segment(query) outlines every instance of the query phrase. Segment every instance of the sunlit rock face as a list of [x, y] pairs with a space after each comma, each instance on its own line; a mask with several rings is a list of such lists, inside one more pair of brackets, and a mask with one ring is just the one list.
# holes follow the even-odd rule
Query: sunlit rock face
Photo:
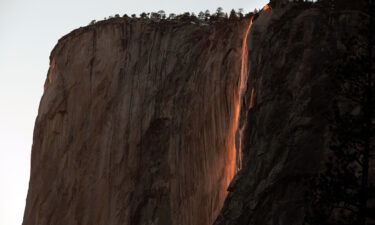
[[243, 39], [248, 28], [248, 21], [219, 23], [212, 25], [166, 22], [155, 23], [150, 21], [117, 18], [76, 30], [61, 39], [51, 54], [51, 64], [45, 84], [45, 91], [41, 101], [35, 127], [32, 151], [31, 176], [23, 225], [169, 225], [211, 225], [222, 207], [228, 185], [235, 172], [235, 144], [236, 116], [238, 108], [241, 71], [244, 71], [242, 60]]
[[290, 5], [280, 9], [276, 3], [276, 8], [266, 7], [253, 22], [248, 39], [249, 59], [247, 87], [242, 100], [239, 128], [243, 130], [242, 137], [243, 168], [235, 177], [229, 188], [229, 193], [223, 208], [214, 225], [302, 225], [305, 213], [309, 205], [305, 197], [305, 192], [308, 188], [306, 180], [323, 168], [330, 137], [327, 118], [334, 94], [332, 81], [329, 72], [331, 64], [336, 58], [340, 49], [345, 48], [343, 40], [350, 34], [358, 34], [358, 26], [361, 22], [360, 13], [353, 11], [342, 11], [334, 19], [330, 18], [325, 9], [313, 8], [302, 4]]

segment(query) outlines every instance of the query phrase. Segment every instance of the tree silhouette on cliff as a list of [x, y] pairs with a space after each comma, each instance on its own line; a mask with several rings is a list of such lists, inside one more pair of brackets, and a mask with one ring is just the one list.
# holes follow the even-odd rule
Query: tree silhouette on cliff
[[[229, 20], [233, 22], [234, 21], [241, 21], [244, 17], [248, 19], [254, 16], [254, 13], [250, 12], [245, 15], [243, 13], [243, 8], [238, 9], [238, 13], [234, 10], [230, 11], [230, 16], [225, 12], [224, 12], [222, 7], [218, 7], [215, 13], [211, 14], [209, 10], [201, 11], [197, 15], [193, 12], [185, 12], [181, 14], [177, 15], [178, 14], [171, 13], [167, 16], [164, 10], [160, 10], [156, 12], [147, 13], [143, 11], [138, 18], [136, 14], [131, 14], [130, 18], [126, 13], [121, 18], [127, 20], [132, 20], [134, 21], [139, 19], [145, 21], [149, 20], [157, 23], [162, 22], [160, 23], [171, 22], [179, 22], [195, 24], [201, 25], [205, 25], [214, 24], [218, 22], [225, 22]], [[114, 16], [105, 17], [103, 21], [97, 21], [93, 20], [87, 25], [93, 25], [97, 23], [101, 23], [107, 20], [116, 20], [121, 19], [118, 13]]]

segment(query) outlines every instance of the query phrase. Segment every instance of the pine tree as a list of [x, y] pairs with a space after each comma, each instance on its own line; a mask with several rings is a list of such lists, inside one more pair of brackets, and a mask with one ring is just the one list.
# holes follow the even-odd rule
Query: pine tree
[[203, 21], [205, 18], [205, 13], [201, 11], [200, 11], [198, 15], [198, 19]]
[[220, 18], [224, 17], [225, 15], [223, 11], [223, 8], [222, 7], [218, 7], [216, 11], [216, 16]]
[[234, 9], [232, 9], [230, 13], [229, 19], [233, 20], [237, 19], [237, 15]]
[[208, 10], [206, 10], [204, 14], [205, 14], [205, 19], [206, 21], [210, 19], [209, 18], [211, 17], [210, 11]]

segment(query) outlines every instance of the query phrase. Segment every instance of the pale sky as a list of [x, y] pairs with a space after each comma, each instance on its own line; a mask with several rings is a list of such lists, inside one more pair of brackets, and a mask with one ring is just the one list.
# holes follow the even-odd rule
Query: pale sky
[[197, 12], [208, 9], [213, 13], [219, 5], [229, 12], [232, 9], [244, 8], [245, 12], [252, 11], [256, 8], [262, 8], [269, 0], [193, 0], [187, 1], [157, 0], [63, 0], [59, 1], [51, 0], [0, 0], [0, 225], [21, 225], [28, 186], [30, 165], [30, 157], [34, 124], [40, 99], [43, 91], [43, 86], [49, 63], [49, 54], [59, 38], [76, 28], [87, 25], [92, 19], [101, 20], [106, 17], [125, 13], [129, 14], [156, 11], [163, 9], [168, 13]]

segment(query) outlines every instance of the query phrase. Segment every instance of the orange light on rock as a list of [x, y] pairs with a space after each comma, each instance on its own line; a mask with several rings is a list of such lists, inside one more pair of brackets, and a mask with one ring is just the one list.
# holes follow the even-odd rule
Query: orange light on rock
[[265, 11], [272, 9], [271, 8], [268, 4], [266, 5], [261, 9]]
[[226, 170], [227, 177], [226, 178], [226, 182], [227, 186], [229, 185], [237, 171], [237, 160], [241, 166], [241, 152], [237, 151], [236, 144], [236, 134], [238, 129], [239, 121], [239, 116], [241, 108], [240, 104], [240, 100], [244, 90], [246, 86], [247, 78], [247, 67], [248, 55], [247, 40], [248, 36], [252, 23], [252, 18], [245, 23], [248, 23], [244, 32], [242, 43], [241, 62], [241, 67], [238, 85], [237, 89], [238, 91], [234, 93], [233, 99], [234, 103], [233, 115], [228, 140], [228, 145], [230, 146], [230, 150], [228, 151], [227, 162], [228, 162]]

